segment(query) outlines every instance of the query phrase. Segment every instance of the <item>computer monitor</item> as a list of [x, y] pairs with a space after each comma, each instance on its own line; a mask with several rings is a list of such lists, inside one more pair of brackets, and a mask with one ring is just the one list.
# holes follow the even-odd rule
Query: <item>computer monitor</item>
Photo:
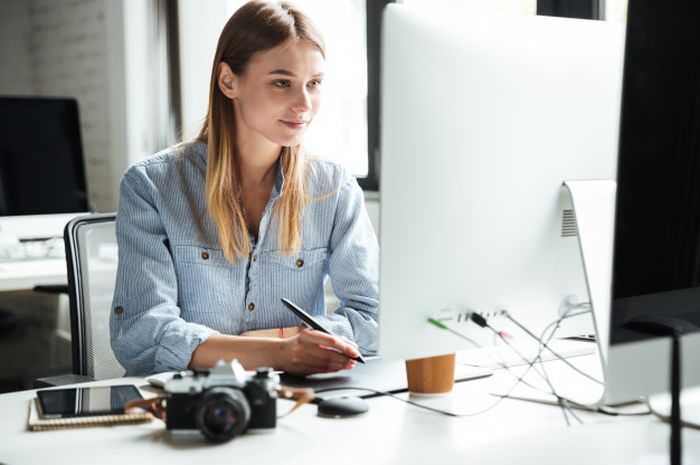
[[[457, 325], [465, 312], [475, 311], [495, 319], [503, 308], [536, 332], [558, 317], [567, 302], [588, 302], [588, 295], [575, 228], [570, 228], [572, 217], [570, 198], [561, 185], [564, 180], [615, 179], [625, 26], [603, 22], [545, 17], [487, 17], [458, 12], [392, 4], [385, 9], [382, 46], [381, 183], [380, 239], [381, 243], [379, 355], [388, 359], [412, 359], [455, 352], [472, 346], [466, 341], [429, 325], [426, 318], [453, 314]], [[493, 335], [469, 322], [457, 328], [480, 343], [491, 343]], [[493, 324], [504, 329], [504, 317]]]
[[0, 97], [0, 235], [5, 238], [36, 239], [62, 236], [63, 228], [72, 217], [88, 211], [78, 108], [75, 99], [23, 97]]
[[629, 321], [644, 316], [669, 317], [684, 320], [692, 332], [681, 340], [682, 380], [686, 387], [700, 385], [700, 331], [700, 322], [700, 129], [698, 117], [700, 97], [700, 49], [694, 25], [700, 20], [700, 7], [692, 2], [659, 3], [638, 1], [629, 3], [622, 107], [612, 286], [610, 341], [606, 374], [606, 401], [615, 403], [669, 390], [670, 341], [668, 337], [654, 337], [626, 328]]

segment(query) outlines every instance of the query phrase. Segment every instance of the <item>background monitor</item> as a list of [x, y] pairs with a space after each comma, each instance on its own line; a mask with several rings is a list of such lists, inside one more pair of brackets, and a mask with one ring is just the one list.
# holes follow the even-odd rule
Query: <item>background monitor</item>
[[[504, 308], [537, 333], [557, 316], [563, 302], [570, 298], [585, 303], [588, 299], [577, 238], [570, 228], [571, 206], [562, 186], [563, 180], [615, 179], [624, 45], [624, 26], [605, 22], [544, 17], [494, 17], [392, 4], [385, 9], [382, 50], [381, 181], [380, 356], [390, 359], [410, 359], [448, 353], [472, 347], [466, 341], [434, 328], [425, 321], [430, 316], [477, 311], [493, 319]], [[460, 326], [463, 333], [486, 344], [493, 335], [471, 323]], [[571, 328], [575, 331], [592, 331], [590, 318], [586, 328]], [[494, 326], [505, 327], [505, 318], [494, 322]]]
[[[695, 25], [700, 21], [700, 6], [693, 2], [660, 3], [637, 1], [629, 3], [621, 124], [614, 252], [610, 344], [608, 351], [606, 398], [609, 402], [628, 401], [645, 395], [669, 390], [670, 343], [668, 338], [648, 336], [622, 327], [633, 318], [652, 315], [680, 318], [700, 329], [700, 46]], [[700, 385], [700, 367], [697, 356], [700, 352], [700, 333], [693, 333], [682, 340], [682, 378], [686, 386]]]
[[88, 211], [88, 207], [77, 101], [73, 99], [20, 97], [0, 97], [0, 235], [21, 238], [61, 237], [64, 224], [76, 214]]

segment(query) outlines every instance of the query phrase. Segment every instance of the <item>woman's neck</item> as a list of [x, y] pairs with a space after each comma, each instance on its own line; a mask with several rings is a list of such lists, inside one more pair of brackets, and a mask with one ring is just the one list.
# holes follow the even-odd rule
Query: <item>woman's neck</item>
[[254, 148], [249, 145], [238, 143], [237, 148], [237, 155], [240, 171], [241, 193], [241, 199], [247, 220], [248, 231], [254, 236], [258, 237], [259, 227], [264, 211], [275, 182], [277, 171], [276, 167], [280, 154], [280, 147], [259, 144]]
[[281, 147], [266, 141], [255, 144], [248, 142], [239, 140], [237, 146], [237, 152], [242, 186], [244, 190], [270, 186], [274, 184], [276, 177], [276, 168], [281, 152]]

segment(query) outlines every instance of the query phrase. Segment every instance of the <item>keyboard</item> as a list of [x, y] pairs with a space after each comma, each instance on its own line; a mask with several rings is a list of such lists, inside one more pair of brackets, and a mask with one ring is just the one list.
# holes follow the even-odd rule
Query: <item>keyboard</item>
[[65, 252], [64, 243], [62, 238], [51, 238], [47, 239], [22, 241], [0, 244], [0, 264], [6, 263], [29, 262], [34, 263], [47, 260], [65, 259]]

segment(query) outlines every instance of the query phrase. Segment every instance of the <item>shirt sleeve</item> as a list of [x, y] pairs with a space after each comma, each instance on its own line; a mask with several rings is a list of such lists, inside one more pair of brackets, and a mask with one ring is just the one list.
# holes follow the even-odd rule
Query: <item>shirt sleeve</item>
[[378, 322], [378, 290], [379, 248], [377, 238], [365, 207], [364, 195], [355, 178], [351, 176], [339, 190], [337, 207], [330, 240], [329, 273], [333, 289], [340, 302], [340, 306], [331, 314], [318, 317], [326, 327], [335, 334], [343, 336], [355, 341], [364, 355], [376, 354], [377, 348]]
[[180, 310], [177, 304], [178, 294], [176, 275], [165, 232], [154, 199], [155, 188], [144, 173], [133, 168], [125, 174], [120, 186], [120, 201], [116, 221], [116, 230], [119, 252], [119, 258], [114, 297], [110, 319], [111, 346], [117, 359], [127, 371], [127, 375], [144, 375], [166, 371], [184, 370], [188, 366], [194, 349], [216, 331], [207, 327], [184, 321], [180, 316]]

